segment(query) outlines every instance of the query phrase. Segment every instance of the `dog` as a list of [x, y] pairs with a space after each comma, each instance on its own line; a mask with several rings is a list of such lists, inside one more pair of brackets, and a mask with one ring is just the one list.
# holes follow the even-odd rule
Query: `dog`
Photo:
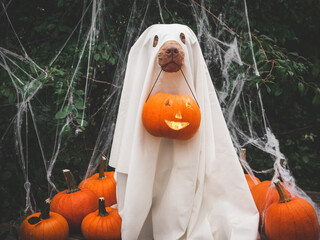
[[[256, 239], [259, 220], [259, 216], [243, 173], [236, 153], [209, 73], [196, 35], [189, 27], [178, 24], [157, 24], [150, 27], [144, 31], [131, 49], [129, 54], [123, 88], [121, 96], [109, 165], [116, 169], [117, 192], [117, 200], [119, 212], [122, 219], [122, 239], [127, 240], [164, 239]], [[150, 92], [154, 94], [161, 92], [169, 94], [192, 95], [189, 90], [192, 89], [201, 110], [201, 122], [198, 132], [190, 139], [185, 141], [156, 137], [149, 134], [142, 124], [141, 115], [143, 107]], [[180, 114], [173, 113], [173, 118], [181, 118]]]

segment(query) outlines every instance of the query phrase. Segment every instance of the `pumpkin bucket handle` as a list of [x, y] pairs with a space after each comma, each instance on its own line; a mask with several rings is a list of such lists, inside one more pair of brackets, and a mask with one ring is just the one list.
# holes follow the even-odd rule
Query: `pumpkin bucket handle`
[[[181, 68], [180, 70], [184, 78], [185, 82], [186, 82], [189, 89], [192, 94], [192, 95], [198, 106], [200, 109], [200, 106], [195, 95], [190, 86], [187, 80], [183, 71], [182, 70]], [[152, 86], [152, 87], [147, 97], [145, 102], [147, 102], [150, 97], [151, 94], [161, 74], [163, 70], [161, 69], [153, 85]]]

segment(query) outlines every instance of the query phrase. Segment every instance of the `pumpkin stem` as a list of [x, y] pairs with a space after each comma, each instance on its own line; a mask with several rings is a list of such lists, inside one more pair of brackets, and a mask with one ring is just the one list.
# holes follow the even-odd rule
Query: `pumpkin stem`
[[240, 154], [240, 162], [243, 170], [245, 170], [244, 164], [243, 161], [246, 161], [246, 148], [242, 148]]
[[99, 216], [104, 217], [109, 215], [110, 214], [106, 211], [105, 206], [105, 202], [104, 197], [100, 197], [99, 200], [99, 211], [97, 216]]
[[106, 160], [107, 160], [105, 156], [102, 156], [102, 157], [99, 169], [99, 175], [98, 179], [101, 180], [107, 177], [105, 175], [104, 173], [104, 170], [106, 162]]
[[[282, 169], [284, 167], [284, 163], [285, 159], [284, 158], [280, 158], [280, 165]], [[279, 174], [278, 180], [279, 179], [281, 181], [283, 181], [282, 177], [280, 173], [280, 168], [278, 168]]]
[[281, 184], [282, 183], [278, 180], [279, 181], [275, 181], [274, 183], [279, 194], [280, 200], [279, 198], [279, 203], [283, 203], [291, 201], [291, 200], [288, 196], [283, 187]]
[[42, 219], [46, 219], [50, 218], [49, 212], [50, 208], [50, 204], [51, 202], [50, 198], [49, 198], [45, 200], [45, 203], [42, 209], [41, 210], [40, 216], [38, 216]]
[[67, 193], [68, 194], [76, 192], [80, 190], [77, 185], [74, 177], [69, 169], [63, 169], [63, 174], [64, 174], [67, 185], [68, 188]]

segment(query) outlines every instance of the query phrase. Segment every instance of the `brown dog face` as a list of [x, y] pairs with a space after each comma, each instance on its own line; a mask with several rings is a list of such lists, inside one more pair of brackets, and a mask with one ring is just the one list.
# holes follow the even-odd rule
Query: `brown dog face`
[[158, 60], [159, 64], [161, 67], [165, 72], [176, 72], [180, 70], [183, 64], [184, 60], [184, 54], [185, 56], [183, 49], [180, 44], [176, 41], [172, 40], [168, 41], [166, 41], [160, 48], [158, 54]]

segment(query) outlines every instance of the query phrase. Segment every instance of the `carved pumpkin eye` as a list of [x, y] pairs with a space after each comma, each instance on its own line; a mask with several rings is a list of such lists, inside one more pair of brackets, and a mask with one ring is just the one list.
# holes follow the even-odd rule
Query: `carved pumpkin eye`
[[165, 99], [165, 106], [170, 107], [172, 105], [172, 101], [169, 97], [166, 101]]
[[180, 33], [180, 37], [181, 41], [185, 44], [185, 37], [184, 33]]
[[192, 106], [190, 102], [190, 99], [188, 99], [186, 103], [186, 108], [193, 110]]
[[154, 36], [153, 47], [156, 47], [158, 43], [158, 39], [159, 39], [157, 35]]

